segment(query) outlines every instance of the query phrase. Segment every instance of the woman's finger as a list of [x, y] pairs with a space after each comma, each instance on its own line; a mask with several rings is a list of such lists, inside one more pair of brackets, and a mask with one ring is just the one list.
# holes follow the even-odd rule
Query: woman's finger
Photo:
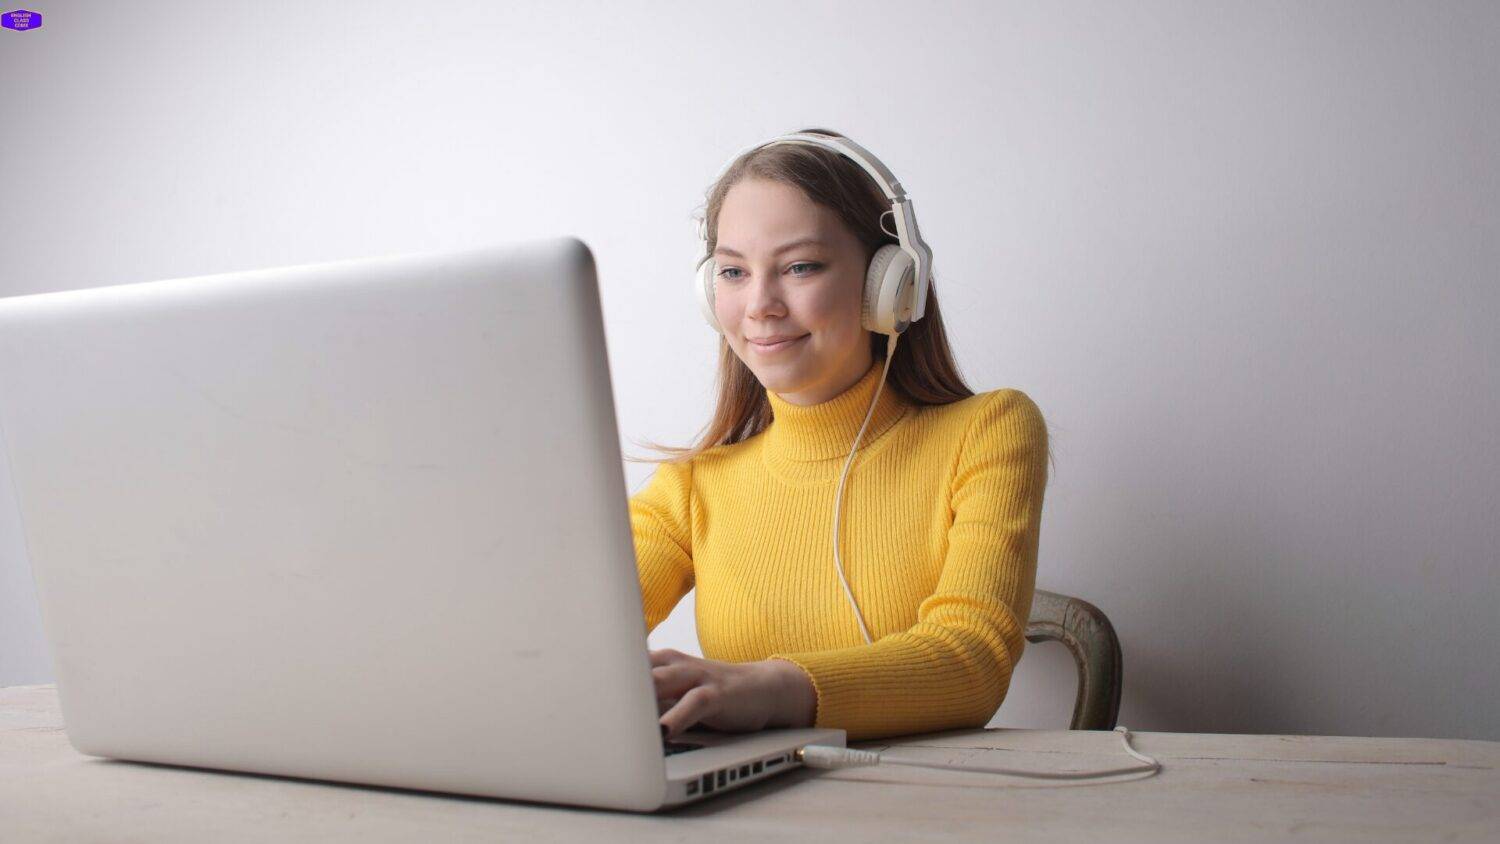
[[720, 695], [716, 688], [711, 686], [696, 686], [685, 694], [659, 721], [668, 727], [668, 738], [674, 737], [702, 720], [712, 716], [719, 703]]
[[704, 673], [701, 668], [689, 663], [678, 663], [651, 668], [657, 698], [680, 697], [690, 689], [700, 684], [704, 678]]
[[671, 648], [659, 650], [648, 650], [648, 654], [650, 659], [650, 663], [653, 667], [670, 664], [688, 656], [677, 650]]

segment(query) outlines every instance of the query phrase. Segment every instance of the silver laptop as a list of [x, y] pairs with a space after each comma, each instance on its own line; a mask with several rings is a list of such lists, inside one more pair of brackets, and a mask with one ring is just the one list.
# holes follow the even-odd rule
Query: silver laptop
[[69, 739], [85, 755], [637, 811], [691, 802], [789, 770], [801, 745], [846, 743], [843, 730], [687, 731], [669, 748], [660, 736], [593, 257], [583, 241], [562, 237], [485, 249], [326, 263], [0, 299], [0, 443], [6, 450]]

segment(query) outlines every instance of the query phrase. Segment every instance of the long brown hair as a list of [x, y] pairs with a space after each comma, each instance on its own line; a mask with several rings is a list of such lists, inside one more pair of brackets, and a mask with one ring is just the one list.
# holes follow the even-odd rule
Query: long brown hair
[[[716, 248], [718, 216], [730, 187], [745, 178], [769, 179], [796, 186], [812, 201], [835, 211], [845, 226], [863, 244], [866, 265], [880, 245], [899, 243], [880, 226], [880, 218], [891, 206], [877, 183], [857, 164], [831, 149], [800, 144], [784, 144], [752, 150], [734, 161], [708, 192], [706, 210], [709, 255]], [[928, 288], [924, 318], [912, 323], [899, 339], [887, 378], [887, 389], [894, 389], [907, 403], [918, 405], [948, 404], [974, 395], [960, 374], [945, 333], [934, 282]], [[717, 405], [710, 421], [700, 430], [697, 441], [688, 448], [645, 443], [647, 447], [670, 455], [663, 458], [624, 458], [633, 463], [687, 462], [711, 447], [741, 442], [763, 431], [773, 420], [765, 389], [750, 369], [735, 353], [722, 335], [719, 344]], [[868, 331], [875, 361], [882, 366], [886, 355], [886, 336]], [[841, 138], [840, 133], [818, 127], [799, 131]]]

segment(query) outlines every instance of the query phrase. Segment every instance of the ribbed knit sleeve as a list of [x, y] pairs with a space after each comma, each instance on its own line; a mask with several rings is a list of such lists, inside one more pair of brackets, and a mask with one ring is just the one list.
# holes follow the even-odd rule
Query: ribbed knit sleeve
[[1047, 479], [1047, 433], [1041, 411], [1024, 392], [1012, 389], [991, 392], [965, 431], [951, 473], [949, 488], [950, 523], [942, 571], [935, 591], [920, 604], [916, 623], [905, 631], [884, 636], [872, 644], [831, 650], [771, 654], [802, 666], [817, 691], [816, 727], [845, 728], [851, 741], [903, 734], [985, 726], [1000, 706], [1025, 643], [1024, 634], [1034, 592], [1042, 502]]
[[694, 585], [691, 515], [692, 462], [680, 463], [665, 462], [660, 464], [641, 491], [630, 498], [629, 511], [648, 633], [659, 624]]

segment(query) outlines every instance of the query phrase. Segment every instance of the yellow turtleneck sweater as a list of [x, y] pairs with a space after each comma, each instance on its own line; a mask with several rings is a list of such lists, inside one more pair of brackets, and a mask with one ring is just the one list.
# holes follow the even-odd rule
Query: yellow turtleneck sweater
[[998, 710], [1025, 645], [1024, 633], [1034, 592], [1042, 502], [1047, 478], [1047, 433], [1040, 409], [1023, 391], [1004, 388], [938, 407], [905, 404], [887, 383], [845, 482], [840, 529], [840, 561], [874, 643], [866, 644], [840, 584], [831, 548], [834, 502], [841, 472], [880, 379], [884, 361], [876, 361], [858, 383], [839, 396], [815, 406], [795, 406], [766, 391], [775, 418], [765, 431], [737, 444], [716, 446], [684, 464], [662, 463], [629, 504], [647, 627], [652, 631], [696, 584], [696, 624], [705, 658], [737, 663], [781, 657], [805, 670], [817, 693], [816, 727], [844, 728], [851, 741], [947, 729], [983, 727]]

